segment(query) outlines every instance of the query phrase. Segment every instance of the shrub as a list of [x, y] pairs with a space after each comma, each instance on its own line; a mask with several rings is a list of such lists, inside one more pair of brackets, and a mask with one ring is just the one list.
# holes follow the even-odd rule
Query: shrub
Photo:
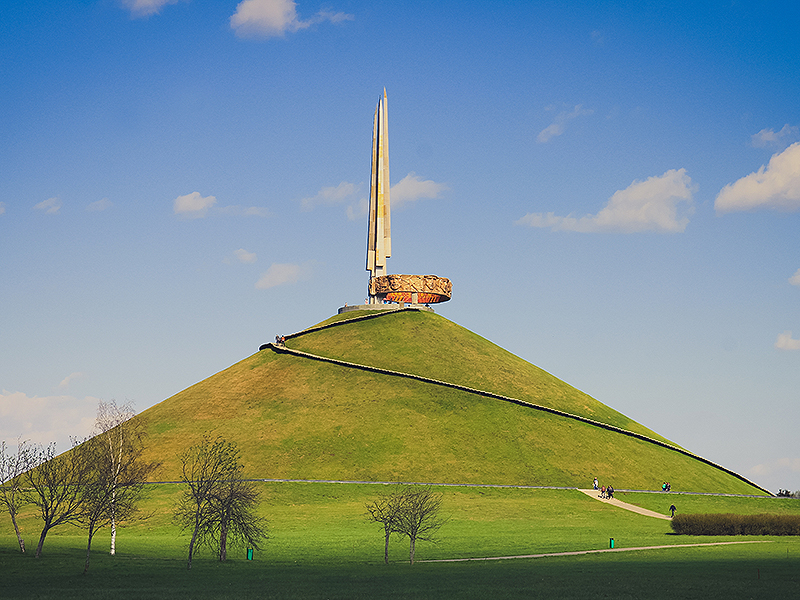
[[671, 521], [671, 527], [675, 533], [687, 535], [770, 535], [774, 536], [785, 535], [800, 535], [800, 515], [785, 515], [763, 514], [750, 515], [730, 514], [678, 514]]

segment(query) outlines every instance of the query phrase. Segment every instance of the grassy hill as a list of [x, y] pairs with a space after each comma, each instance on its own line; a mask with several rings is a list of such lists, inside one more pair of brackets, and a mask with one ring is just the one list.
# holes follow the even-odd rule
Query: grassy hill
[[[140, 414], [147, 421], [151, 437], [150, 450], [165, 463], [160, 479], [177, 479], [177, 453], [208, 432], [237, 442], [243, 453], [248, 476], [263, 478], [324, 479], [570, 486], [589, 486], [593, 476], [618, 488], [654, 489], [667, 479], [676, 490], [740, 493], [761, 493], [744, 481], [683, 454], [597, 426], [496, 399], [418, 381], [323, 362], [265, 349], [198, 383]], [[406, 310], [358, 321], [359, 313], [339, 315], [326, 322], [347, 321], [338, 326], [309, 330], [286, 341], [289, 348], [325, 357], [424, 376], [500, 394], [567, 412], [665, 441], [654, 432], [477, 335], [433, 313]]]

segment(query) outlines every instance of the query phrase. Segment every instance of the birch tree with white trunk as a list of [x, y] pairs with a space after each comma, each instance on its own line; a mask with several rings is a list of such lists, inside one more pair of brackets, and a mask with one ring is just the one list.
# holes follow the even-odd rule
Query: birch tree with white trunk
[[113, 557], [116, 553], [116, 534], [117, 530], [116, 497], [118, 488], [120, 472], [125, 459], [124, 454], [131, 451], [135, 447], [141, 447], [140, 441], [143, 434], [140, 427], [131, 427], [128, 423], [135, 415], [132, 405], [129, 401], [119, 407], [113, 399], [108, 403], [101, 400], [98, 406], [95, 427], [96, 436], [102, 439], [109, 451], [103, 455], [103, 462], [100, 468], [106, 469], [110, 478], [111, 494], [109, 501], [111, 537], [110, 553]]
[[16, 518], [20, 508], [26, 502], [21, 489], [22, 479], [21, 475], [32, 466], [34, 458], [31, 447], [28, 441], [18, 439], [17, 446], [17, 452], [14, 454], [7, 450], [5, 440], [0, 445], [0, 504], [4, 504], [8, 511], [16, 534], [21, 552], [25, 554], [25, 544]]

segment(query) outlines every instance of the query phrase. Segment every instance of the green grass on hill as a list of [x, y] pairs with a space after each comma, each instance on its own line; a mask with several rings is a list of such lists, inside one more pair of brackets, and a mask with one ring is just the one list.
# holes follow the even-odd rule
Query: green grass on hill
[[[646, 435], [664, 441], [669, 441], [656, 433], [533, 365], [476, 334], [436, 314], [422, 311], [402, 311], [302, 335], [287, 341], [288, 347], [332, 358], [414, 374], [504, 395], [578, 415]], [[337, 322], [348, 315], [363, 316], [362, 310], [337, 316]], [[323, 323], [334, 322], [333, 318]]]
[[[668, 479], [676, 490], [757, 493], [756, 489], [730, 475], [677, 452], [581, 422], [510, 403], [423, 382], [379, 374], [264, 350], [152, 407], [139, 416], [149, 422], [151, 455], [165, 462], [159, 480], [176, 480], [178, 471], [176, 454], [208, 432], [239, 443], [249, 476], [264, 478], [324, 479], [573, 486], [587, 487], [595, 475], [618, 488], [653, 489]], [[652, 435], [650, 431], [536, 367], [433, 313], [404, 312], [309, 333], [287, 341], [290, 347], [330, 357], [399, 370], [502, 393]]]

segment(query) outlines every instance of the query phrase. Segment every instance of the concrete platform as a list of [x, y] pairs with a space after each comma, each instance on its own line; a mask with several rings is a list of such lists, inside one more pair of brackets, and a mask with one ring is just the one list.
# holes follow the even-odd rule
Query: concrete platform
[[388, 304], [373, 304], [351, 305], [346, 305], [338, 309], [338, 314], [354, 311], [362, 311], [366, 310], [371, 311], [389, 311], [405, 309], [413, 309], [431, 312], [435, 312], [431, 307], [422, 304], [402, 303], [392, 303]]

